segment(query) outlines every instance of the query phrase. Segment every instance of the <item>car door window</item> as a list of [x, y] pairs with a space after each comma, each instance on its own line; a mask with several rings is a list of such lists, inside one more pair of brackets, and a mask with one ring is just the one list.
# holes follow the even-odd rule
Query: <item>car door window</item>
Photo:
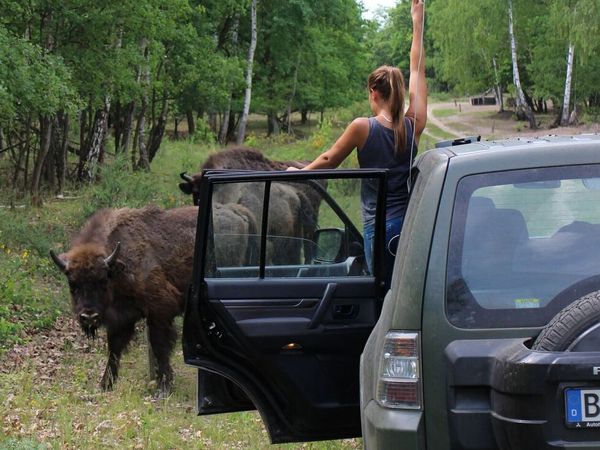
[[[256, 278], [313, 277], [370, 277], [365, 259], [362, 231], [363, 227], [361, 211], [361, 184], [366, 178], [338, 178], [292, 181], [221, 182], [213, 185], [208, 251], [205, 277], [210, 278]], [[372, 184], [378, 186], [379, 180], [373, 179]]]

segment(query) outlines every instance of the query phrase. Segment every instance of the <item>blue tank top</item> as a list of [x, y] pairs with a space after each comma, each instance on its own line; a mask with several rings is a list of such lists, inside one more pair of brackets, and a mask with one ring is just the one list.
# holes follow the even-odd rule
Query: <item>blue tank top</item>
[[[410, 164], [417, 152], [417, 146], [412, 144], [414, 133], [411, 120], [405, 117], [404, 122], [406, 133], [406, 148], [396, 152], [394, 144], [394, 131], [380, 124], [375, 117], [370, 117], [369, 122], [369, 133], [364, 145], [357, 153], [360, 168], [377, 168], [388, 169], [386, 212], [386, 219], [390, 219], [404, 216], [407, 207], [409, 194], [407, 183], [410, 172]], [[374, 224], [377, 202], [377, 183], [370, 179], [364, 179], [361, 188], [361, 200], [364, 226]], [[411, 147], [413, 151], [413, 158], [410, 157]]]

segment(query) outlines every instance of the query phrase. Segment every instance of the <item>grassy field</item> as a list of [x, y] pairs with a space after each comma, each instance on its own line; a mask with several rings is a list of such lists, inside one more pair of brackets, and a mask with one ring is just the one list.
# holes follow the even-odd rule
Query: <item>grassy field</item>
[[[155, 386], [149, 383], [146, 347], [143, 337], [136, 338], [122, 362], [121, 377], [113, 392], [102, 393], [98, 385], [106, 360], [106, 346], [103, 333], [94, 341], [86, 340], [70, 316], [69, 293], [64, 279], [47, 256], [50, 248], [61, 251], [67, 247], [70, 235], [81, 226], [86, 217], [102, 207], [139, 207], [148, 203], [170, 208], [191, 202], [177, 187], [180, 171], [196, 172], [199, 165], [216, 147], [187, 141], [165, 142], [152, 165], [152, 173], [131, 173], [121, 170], [122, 162], [114, 159], [105, 169], [98, 185], [70, 189], [66, 200], [47, 197], [43, 208], [30, 208], [26, 198], [14, 199], [8, 189], [0, 190], [0, 205], [17, 204], [17, 209], [0, 208], [0, 449], [91, 449], [112, 447], [140, 449], [255, 448], [291, 448], [336, 449], [360, 447], [360, 439], [306, 444], [271, 446], [262, 422], [256, 411], [198, 418], [195, 413], [195, 370], [184, 365], [180, 345], [172, 358], [176, 375], [174, 392], [168, 399], [154, 399]], [[255, 134], [251, 135], [248, 144], [263, 149], [268, 156], [279, 159], [311, 159], [332, 142], [345, 124], [343, 118], [332, 116], [303, 141], [284, 134], [270, 139], [261, 137], [260, 124], [256, 124]]]

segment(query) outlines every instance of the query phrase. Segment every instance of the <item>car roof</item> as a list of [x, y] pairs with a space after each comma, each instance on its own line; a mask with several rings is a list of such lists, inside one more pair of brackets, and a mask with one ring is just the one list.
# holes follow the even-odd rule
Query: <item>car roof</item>
[[577, 146], [583, 144], [595, 144], [600, 145], [600, 134], [595, 133], [593, 134], [585, 134], [565, 136], [561, 135], [550, 135], [539, 137], [513, 137], [499, 140], [487, 141], [482, 141], [469, 144], [454, 146], [447, 148], [454, 156], [466, 155], [474, 152], [505, 151], [529, 149], [534, 152], [554, 147]]
[[[600, 164], [600, 133], [567, 136], [517, 137], [491, 141], [481, 141], [475, 143], [443, 147], [428, 151], [421, 155], [425, 161], [432, 161], [434, 165], [448, 163], [456, 169], [468, 173], [497, 171], [533, 167], [538, 167], [589, 164]], [[434, 156], [439, 154], [440, 158]]]

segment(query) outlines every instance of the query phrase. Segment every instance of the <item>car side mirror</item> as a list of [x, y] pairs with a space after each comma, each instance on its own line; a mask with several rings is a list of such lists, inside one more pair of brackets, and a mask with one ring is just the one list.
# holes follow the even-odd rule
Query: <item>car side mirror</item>
[[324, 228], [315, 231], [313, 240], [316, 244], [315, 261], [323, 263], [332, 263], [337, 261], [343, 247], [344, 241], [344, 231], [337, 228]]

